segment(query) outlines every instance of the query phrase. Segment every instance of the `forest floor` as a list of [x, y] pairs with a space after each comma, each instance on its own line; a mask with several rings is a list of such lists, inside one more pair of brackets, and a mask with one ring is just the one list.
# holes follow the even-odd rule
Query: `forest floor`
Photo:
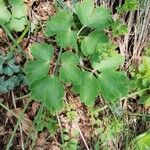
[[[30, 91], [27, 85], [21, 84], [6, 93], [0, 93], [0, 150], [8, 149], [13, 150], [69, 150], [120, 150], [133, 149], [130, 143], [140, 135], [150, 130], [150, 105], [146, 106], [141, 102], [142, 97], [142, 93], [138, 93], [139, 90], [144, 91], [147, 97], [149, 97], [150, 91], [145, 91], [143, 87], [138, 90], [132, 90], [127, 97], [123, 98], [113, 106], [110, 106], [101, 96], [97, 97], [94, 107], [89, 108], [80, 101], [79, 95], [72, 93], [68, 84], [65, 89], [65, 107], [60, 113], [54, 114], [48, 112], [39, 102], [32, 99], [29, 94]], [[126, 60], [124, 64], [124, 70], [132, 80], [137, 81], [136, 77], [140, 74], [137, 70], [143, 59], [143, 55], [149, 57], [150, 47], [149, 41], [150, 35], [150, 4], [149, 0], [146, 7], [142, 10], [139, 5], [138, 10], [126, 13], [122, 15], [120, 20], [126, 24], [128, 29], [127, 33], [118, 37], [112, 38], [113, 43], [117, 44], [116, 51], [125, 56]], [[39, 42], [53, 43], [57, 49], [54, 38], [47, 38], [43, 33], [43, 27], [48, 19], [56, 13], [58, 8], [55, 5], [55, 1], [49, 0], [24, 0], [28, 8], [27, 16], [30, 26], [27, 25], [22, 32], [8, 31], [0, 25], [0, 54], [8, 54], [12, 47], [17, 49], [15, 43], [12, 39], [14, 39], [18, 44], [27, 56], [29, 56], [29, 51], [32, 44]], [[100, 5], [104, 4], [111, 9], [113, 18], [117, 18], [116, 7], [124, 4], [124, 1], [115, 0], [101, 0], [96, 3]], [[14, 57], [16, 62], [22, 69], [28, 59], [23, 53], [18, 52], [14, 52]], [[58, 5], [62, 7], [66, 6], [71, 7], [71, 1], [58, 1]], [[140, 30], [134, 30], [136, 26]], [[143, 11], [141, 15], [139, 11]], [[0, 80], [1, 87], [3, 85]], [[149, 144], [150, 142], [150, 135], [149, 137]], [[146, 148], [149, 150], [150, 146]], [[149, 84], [148, 86], [145, 88], [149, 88]], [[140, 16], [138, 20], [138, 15]], [[142, 150], [147, 150], [143, 148]]]

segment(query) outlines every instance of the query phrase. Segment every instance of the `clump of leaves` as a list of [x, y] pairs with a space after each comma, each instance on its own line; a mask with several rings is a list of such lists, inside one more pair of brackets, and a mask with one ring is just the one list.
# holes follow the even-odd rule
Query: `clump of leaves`
[[[96, 129], [96, 131], [99, 137], [99, 141], [98, 139], [100, 145], [102, 145], [103, 149], [109, 149], [109, 142], [113, 141], [114, 145], [116, 141], [117, 144], [117, 139], [118, 135], [120, 135], [123, 131], [123, 121], [120, 121], [122, 120], [116, 118], [106, 117], [103, 121], [99, 121], [97, 125], [100, 126], [100, 127]], [[107, 127], [104, 130], [103, 126]]]
[[143, 62], [139, 65], [138, 70], [135, 70], [131, 72], [131, 74], [133, 78], [135, 86], [136, 87], [138, 87], [138, 90], [141, 91], [145, 89], [145, 93], [144, 91], [140, 93], [139, 92], [140, 99], [140, 103], [144, 104], [147, 108], [148, 107], [150, 106], [150, 100], [149, 95], [146, 90], [147, 89], [149, 89], [150, 87], [150, 57], [148, 56], [143, 56], [142, 61]]
[[124, 35], [128, 32], [128, 28], [127, 25], [126, 25], [120, 21], [118, 20], [114, 21], [114, 23], [112, 25], [112, 33], [113, 37], [118, 37]]
[[149, 150], [150, 148], [150, 141], [149, 143], [150, 139], [150, 131], [146, 131], [146, 132], [138, 136], [134, 139], [132, 141], [130, 144], [130, 147], [132, 147], [132, 149], [139, 150]]
[[[80, 100], [88, 106], [91, 107], [94, 105], [95, 100], [97, 96], [102, 95], [104, 99], [108, 101], [113, 103], [118, 99], [128, 94], [129, 87], [127, 86], [128, 79], [125, 72], [118, 70], [120, 65], [124, 64], [124, 57], [119, 54], [115, 52], [108, 55], [102, 59], [103, 49], [106, 54], [106, 48], [110, 43], [107, 34], [103, 31], [107, 29], [111, 26], [112, 20], [110, 10], [102, 6], [95, 6], [93, 0], [85, 0], [81, 2], [78, 2], [75, 6], [74, 11], [70, 11], [62, 10], [58, 11], [56, 15], [50, 18], [46, 24], [45, 35], [49, 37], [54, 36], [57, 44], [61, 49], [59, 53], [58, 59], [56, 62], [56, 68], [59, 67], [57, 75], [53, 69], [53, 73], [49, 76], [49, 70], [51, 67], [51, 61], [53, 57], [54, 53], [54, 49], [50, 44], [42, 43], [38, 43], [34, 44], [31, 48], [31, 53], [34, 59], [28, 62], [25, 69], [30, 83], [31, 94], [32, 98], [36, 99], [40, 101], [50, 110], [60, 110], [63, 105], [63, 99], [65, 92], [64, 88], [66, 84], [72, 84], [72, 91], [80, 95]], [[81, 29], [77, 26], [74, 18], [75, 14], [81, 24]], [[65, 48], [72, 48], [72, 51], [65, 51], [64, 52]], [[86, 29], [86, 32], [82, 31]], [[85, 65], [90, 64], [87, 66]]]
[[26, 84], [26, 78], [21, 68], [16, 62], [15, 58], [11, 52], [10, 52], [5, 56], [6, 55], [1, 55], [0, 58], [0, 93], [5, 93], [9, 92], [9, 91], [14, 89], [14, 88], [22, 83], [22, 84]]
[[34, 121], [35, 127], [37, 131], [43, 131], [45, 127], [49, 132], [51, 134], [55, 134], [57, 130], [58, 125], [57, 124], [57, 123], [53, 117], [50, 118], [46, 111], [44, 111], [43, 107], [41, 107], [38, 112], [34, 119]]
[[10, 30], [14, 30], [18, 32], [23, 30], [25, 26], [26, 24], [27, 26], [27, 21], [26, 17], [27, 13], [27, 8], [25, 2], [24, 4], [24, 0], [8, 0], [8, 3], [5, 2], [5, 0], [0, 0], [0, 22], [1, 22], [7, 25], [7, 26]]
[[137, 10], [139, 4], [138, 0], [125, 0], [125, 2], [121, 7], [120, 5], [117, 9], [118, 12], [123, 13], [121, 12], [133, 11]]

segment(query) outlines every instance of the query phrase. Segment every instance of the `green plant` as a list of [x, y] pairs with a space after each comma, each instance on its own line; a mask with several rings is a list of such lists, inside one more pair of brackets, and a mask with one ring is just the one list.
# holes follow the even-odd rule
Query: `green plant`
[[[25, 69], [29, 80], [32, 98], [41, 101], [43, 105], [47, 107], [50, 110], [56, 111], [61, 109], [63, 105], [63, 98], [65, 93], [64, 87], [67, 83], [72, 85], [72, 91], [80, 95], [80, 100], [88, 106], [91, 107], [94, 105], [95, 99], [98, 95], [102, 95], [104, 99], [111, 103], [115, 102], [118, 99], [128, 94], [129, 87], [128, 86], [128, 79], [125, 72], [119, 70], [119, 66], [124, 63], [124, 57], [114, 51], [110, 53], [106, 50], [110, 43], [109, 39], [104, 30], [108, 29], [111, 25], [112, 20], [110, 12], [107, 8], [104, 7], [94, 6], [94, 2], [91, 0], [85, 0], [76, 4], [73, 12], [71, 11], [62, 10], [58, 11], [56, 15], [52, 17], [48, 21], [46, 25], [45, 33], [47, 37], [55, 36], [56, 41], [60, 49], [57, 61], [53, 71], [49, 76], [49, 70], [52, 66], [51, 63], [52, 59], [54, 62], [54, 51], [53, 47], [49, 44], [43, 43], [37, 43], [32, 46], [30, 50], [34, 60], [30, 60], [26, 65]], [[79, 29], [74, 17], [76, 14], [76, 19], [81, 22]], [[72, 48], [72, 51], [66, 51], [67, 47]], [[105, 53], [105, 56], [102, 54]]]
[[149, 150], [150, 148], [150, 141], [149, 143], [150, 139], [150, 132], [148, 131], [138, 136], [134, 139], [132, 141], [130, 145], [130, 146], [129, 150], [131, 147], [135, 150]]
[[120, 6], [117, 8], [118, 12], [122, 13], [123, 12], [129, 11], [133, 11], [137, 10], [139, 2], [137, 1], [139, 0], [125, 0], [125, 3], [121, 6]]
[[[113, 141], [114, 144], [118, 143], [117, 142], [117, 138], [123, 131], [123, 121], [119, 119], [112, 117], [114, 118], [108, 117], [106, 117], [102, 120], [104, 121], [100, 121], [99, 124], [98, 122], [99, 128], [96, 129], [97, 134], [98, 132], [99, 138], [99, 143], [101, 143], [100, 145], [104, 146], [103, 147], [103, 149], [109, 149], [109, 142]], [[105, 128], [103, 127], [104, 125], [105, 127]]]
[[118, 20], [114, 21], [114, 23], [112, 25], [112, 34], [114, 37], [118, 37], [124, 35], [128, 32], [128, 27], [124, 24]]
[[24, 4], [24, 0], [8, 0], [7, 4], [5, 1], [6, 0], [0, 0], [0, 22], [4, 23], [10, 30], [14, 30], [18, 32], [23, 30], [25, 27], [26, 24], [27, 26], [27, 21], [26, 17], [27, 13], [27, 8], [25, 2]]
[[[150, 68], [150, 57], [148, 56], [143, 56], [142, 61], [143, 62], [139, 65], [138, 70], [134, 69], [135, 70], [132, 70], [131, 74], [133, 78], [134, 84], [135, 87], [139, 89], [137, 90], [141, 90], [148, 89], [150, 88], [150, 70], [149, 72]], [[146, 90], [145, 91], [139, 94], [140, 98], [140, 101], [139, 102], [143, 104], [147, 107], [149, 107], [150, 105], [150, 100], [149, 95]]]
[[6, 93], [10, 91], [11, 90], [12, 90], [17, 86], [21, 84], [27, 84], [27, 80], [24, 74], [22, 69], [21, 68], [16, 62], [14, 55], [13, 56], [12, 52], [8, 52], [10, 53], [7, 53], [7, 55], [2, 55], [1, 53], [0, 60], [0, 76], [1, 74], [0, 79], [0, 93]]
[[42, 108], [40, 108], [36, 116], [35, 117], [34, 121], [35, 127], [37, 131], [43, 131], [45, 127], [47, 130], [48, 128], [49, 133], [51, 134], [55, 134], [57, 130], [57, 126], [58, 128], [57, 123], [52, 117], [50, 118], [51, 117], [46, 117], [48, 116], [46, 112], [46, 111], [43, 110], [43, 106]]

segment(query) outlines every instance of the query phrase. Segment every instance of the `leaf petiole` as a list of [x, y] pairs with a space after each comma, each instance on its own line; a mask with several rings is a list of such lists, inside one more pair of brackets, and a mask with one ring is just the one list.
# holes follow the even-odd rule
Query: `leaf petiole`
[[85, 27], [84, 25], [78, 32], [77, 34], [78, 36]]

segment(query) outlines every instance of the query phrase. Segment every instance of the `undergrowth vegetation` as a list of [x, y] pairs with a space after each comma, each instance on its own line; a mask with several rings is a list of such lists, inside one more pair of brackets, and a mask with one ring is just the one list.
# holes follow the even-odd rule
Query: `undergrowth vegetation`
[[[11, 120], [11, 133], [8, 137], [3, 133], [3, 140], [1, 149], [15, 149], [15, 143], [17, 143], [16, 133], [20, 135], [19, 149], [40, 149], [38, 148], [57, 150], [57, 149], [70, 150], [76, 150], [80, 149], [95, 150], [119, 150], [123, 149], [136, 150], [150, 150], [150, 116], [149, 112], [150, 102], [150, 29], [150, 0], [127, 0], [123, 1], [105, 0], [96, 1], [90, 0], [64, 2], [59, 0], [52, 3], [47, 1], [29, 2], [21, 0], [0, 0], [0, 25], [5, 32], [0, 37], [2, 41], [0, 49], [0, 95], [2, 95], [0, 103], [2, 113], [7, 112], [6, 116]], [[40, 20], [37, 14], [38, 10], [34, 11], [34, 6], [42, 5], [43, 2], [42, 12], [45, 12], [50, 6], [54, 6], [55, 10], [48, 20]], [[4, 123], [1, 118], [0, 125]], [[20, 132], [16, 131], [18, 127]], [[13, 117], [17, 118], [17, 122]]]

